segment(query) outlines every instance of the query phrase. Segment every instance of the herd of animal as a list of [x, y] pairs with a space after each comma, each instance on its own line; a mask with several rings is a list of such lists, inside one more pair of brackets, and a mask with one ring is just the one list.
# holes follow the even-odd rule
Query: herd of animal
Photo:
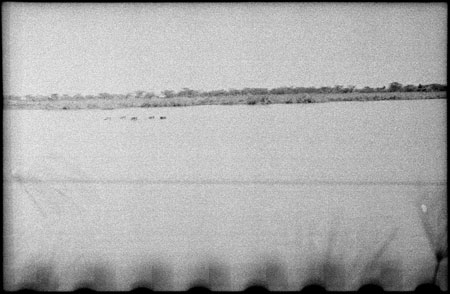
[[[134, 121], [138, 120], [138, 117], [132, 116], [134, 117], [130, 117], [130, 120]], [[122, 116], [118, 119], [125, 120], [127, 119], [127, 116]], [[110, 117], [105, 117], [104, 120], [111, 120], [114, 118]], [[159, 116], [159, 119], [166, 119], [166, 116]], [[149, 116], [148, 119], [155, 119], [155, 116]]]

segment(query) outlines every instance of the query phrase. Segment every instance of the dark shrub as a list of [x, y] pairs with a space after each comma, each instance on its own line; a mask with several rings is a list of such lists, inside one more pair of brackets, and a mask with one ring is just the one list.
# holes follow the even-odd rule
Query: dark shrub
[[56, 291], [59, 285], [53, 267], [49, 264], [29, 264], [25, 269], [25, 274], [18, 286], [19, 290], [45, 291]]
[[257, 100], [254, 98], [252, 97], [248, 99], [247, 102], [248, 105], [255, 105], [257, 104]]

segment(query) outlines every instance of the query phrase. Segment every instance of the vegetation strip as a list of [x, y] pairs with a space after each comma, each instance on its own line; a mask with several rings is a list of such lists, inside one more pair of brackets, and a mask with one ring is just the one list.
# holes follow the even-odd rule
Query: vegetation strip
[[261, 88], [245, 88], [241, 90], [231, 89], [227, 91], [223, 90], [204, 92], [193, 90], [186, 88], [178, 92], [168, 90], [162, 91], [160, 96], [152, 92], [138, 91], [127, 94], [117, 94], [101, 93], [97, 95], [88, 95], [84, 96], [79, 94], [73, 96], [54, 94], [49, 96], [37, 95], [27, 95], [23, 97], [12, 95], [4, 95], [4, 106], [8, 109], [59, 109], [63, 110], [80, 109], [114, 109], [136, 107], [180, 107], [204, 105], [241, 105], [296, 104], [347, 101], [371, 101], [394, 100], [447, 99], [446, 91], [448, 86], [439, 84], [421, 85], [402, 85], [394, 82], [388, 87], [374, 88], [366, 87], [359, 89], [353, 86], [346, 87], [341, 86], [316, 88], [312, 87], [284, 87], [271, 89]]

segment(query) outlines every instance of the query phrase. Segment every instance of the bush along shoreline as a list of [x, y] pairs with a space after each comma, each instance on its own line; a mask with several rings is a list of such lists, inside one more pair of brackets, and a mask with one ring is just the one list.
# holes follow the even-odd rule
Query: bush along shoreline
[[161, 95], [157, 95], [152, 92], [138, 91], [127, 94], [117, 94], [101, 93], [97, 95], [65, 95], [53, 94], [49, 96], [37, 95], [16, 96], [12, 95], [4, 95], [4, 108], [9, 109], [59, 109], [63, 110], [80, 109], [114, 109], [136, 107], [181, 107], [203, 105], [259, 105], [282, 104], [302, 104], [347, 101], [409, 100], [428, 99], [447, 99], [447, 86], [436, 84], [415, 86], [411, 85], [403, 86], [398, 83], [391, 83], [389, 87], [375, 88], [366, 87], [359, 90], [352, 86], [345, 88], [341, 86], [314, 88], [301, 88], [283, 87], [269, 90], [265, 88], [247, 88], [240, 90], [231, 89], [227, 91], [223, 90], [204, 92], [197, 91], [186, 88], [178, 92], [168, 90], [161, 92]]

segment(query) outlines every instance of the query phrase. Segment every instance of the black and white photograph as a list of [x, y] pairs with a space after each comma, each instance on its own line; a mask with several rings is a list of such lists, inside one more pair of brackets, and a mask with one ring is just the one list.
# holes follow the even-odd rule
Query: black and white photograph
[[444, 2], [347, 2], [177, 2], [169, 3], [119, 2], [2, 2], [3, 172], [3, 290], [66, 291], [191, 291], [195, 292], [222, 291], [288, 291], [308, 293], [328, 291], [418, 291], [448, 291], [447, 130], [448, 3]]

